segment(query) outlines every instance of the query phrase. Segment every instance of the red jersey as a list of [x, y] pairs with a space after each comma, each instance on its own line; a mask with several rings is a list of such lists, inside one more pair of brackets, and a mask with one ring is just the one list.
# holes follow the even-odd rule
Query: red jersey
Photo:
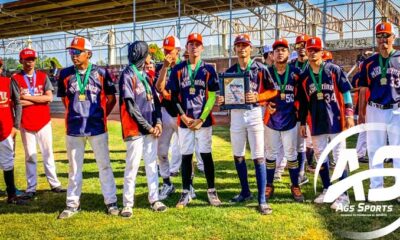
[[[29, 95], [40, 96], [44, 95], [47, 90], [53, 90], [52, 86], [48, 78], [46, 73], [39, 71], [35, 71], [35, 74], [31, 77], [26, 76], [23, 72], [17, 73], [11, 77], [17, 82], [20, 92], [21, 96], [25, 95]], [[29, 131], [38, 131], [50, 122], [51, 119], [50, 114], [50, 107], [48, 103], [40, 104], [35, 103], [34, 105], [28, 106], [23, 107], [22, 112], [21, 126], [25, 129]]]
[[0, 131], [0, 141], [2, 141], [6, 139], [11, 133], [13, 126], [12, 102], [11, 99], [11, 80], [8, 78], [4, 77], [0, 77]]

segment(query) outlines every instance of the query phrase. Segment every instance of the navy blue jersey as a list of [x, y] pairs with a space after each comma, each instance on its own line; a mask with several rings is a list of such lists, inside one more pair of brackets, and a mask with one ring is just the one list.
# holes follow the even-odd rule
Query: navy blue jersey
[[[253, 61], [250, 67], [249, 78], [250, 82], [249, 87], [250, 85], [250, 91], [253, 92], [257, 92], [259, 93], [265, 90], [274, 89], [274, 86], [270, 80], [269, 75], [267, 72], [266, 67], [261, 63], [254, 61]], [[238, 63], [231, 66], [228, 70], [227, 68], [226, 73], [237, 73]], [[257, 103], [253, 103], [253, 106], [258, 106], [261, 104]]]
[[[309, 114], [311, 122], [309, 122], [311, 133], [312, 136], [324, 134], [333, 134], [341, 132], [343, 130], [345, 122], [343, 93], [351, 90], [351, 85], [347, 78], [345, 72], [340, 69], [340, 67], [332, 63], [324, 63], [322, 75], [322, 86], [323, 100], [317, 100], [317, 89], [310, 75], [310, 67], [309, 65], [301, 75], [301, 91], [302, 95], [300, 104], [301, 112]], [[316, 81], [318, 81], [318, 74], [314, 74]], [[302, 125], [305, 121], [305, 117], [302, 117]]]
[[[297, 109], [295, 105], [295, 100], [297, 103], [297, 89], [300, 76], [300, 69], [293, 66], [289, 65], [289, 72], [288, 81], [286, 86], [284, 92], [281, 91], [280, 87], [274, 73], [274, 68], [270, 66], [269, 70], [271, 74], [274, 85], [274, 89], [278, 90], [279, 94], [270, 101], [276, 104], [276, 111], [274, 114], [270, 115], [267, 113], [264, 121], [269, 128], [279, 131], [284, 131], [292, 129], [296, 125], [297, 121]], [[284, 79], [285, 73], [281, 74], [283, 75], [278, 74], [280, 78], [281, 83], [284, 84]], [[283, 100], [281, 97], [282, 93], [286, 96]]]
[[[299, 60], [297, 59], [292, 59], [294, 60], [290, 61], [289, 65], [291, 66], [299, 69], [301, 72], [306, 69], [306, 68], [309, 64], [308, 61], [304, 62], [297, 61]], [[297, 67], [296, 67], [296, 63], [297, 63]]]
[[[173, 117], [177, 117], [178, 115], [176, 108], [170, 99], [164, 98], [160, 92], [160, 94], [161, 106], [165, 108], [169, 115]], [[160, 72], [162, 68], [163, 64], [158, 64], [156, 67], [155, 74], [154, 83], [154, 87], [159, 77]], [[172, 69], [171, 68], [167, 71], [167, 75], [166, 84], [167, 85], [169, 81], [169, 77], [171, 73]]]
[[[79, 89], [75, 73], [75, 67], [73, 66], [61, 70], [58, 79], [58, 97], [65, 97], [66, 107], [66, 125], [67, 135], [72, 136], [93, 136], [105, 133], [107, 131], [106, 116], [106, 111], [107, 95], [113, 95], [116, 93], [116, 89], [108, 72], [108, 71], [95, 65], [92, 65], [88, 83], [85, 89], [85, 101], [79, 101]], [[84, 74], [80, 74], [81, 79], [83, 80], [85, 76]]]
[[[361, 87], [369, 87], [370, 95], [368, 101], [384, 105], [398, 103], [400, 100], [400, 51], [395, 51], [395, 52], [390, 59], [386, 77], [387, 79], [387, 83], [382, 85], [381, 82], [381, 69], [379, 63], [379, 54], [375, 54], [364, 61], [360, 74], [359, 85]], [[385, 59], [382, 61], [385, 62]]]
[[[178, 64], [172, 69], [166, 89], [171, 90], [172, 94], [178, 94], [182, 104], [182, 108], [186, 115], [191, 118], [195, 119], [199, 119], [202, 113], [206, 103], [207, 99], [208, 91], [214, 92], [219, 90], [219, 86], [218, 77], [215, 70], [213, 66], [202, 61], [195, 77], [194, 78], [194, 84], [195, 92], [194, 94], [190, 94], [191, 83], [188, 72], [187, 67], [187, 61], [183, 61], [182, 63]], [[208, 127], [212, 125], [212, 114], [210, 114], [203, 123], [202, 127]], [[180, 122], [180, 127], [187, 128], [187, 126], [182, 122]]]

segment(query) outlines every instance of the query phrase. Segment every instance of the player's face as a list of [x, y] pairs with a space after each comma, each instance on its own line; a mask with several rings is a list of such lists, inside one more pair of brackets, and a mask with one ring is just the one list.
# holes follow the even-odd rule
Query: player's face
[[91, 53], [87, 51], [83, 51], [75, 49], [70, 49], [69, 52], [72, 61], [75, 66], [78, 66], [88, 62], [90, 58], [90, 55]]
[[21, 64], [22, 64], [24, 70], [27, 71], [34, 69], [35, 65], [35, 60], [37, 59], [33, 58], [27, 58], [29, 59], [25, 59], [21, 60]]
[[179, 57], [179, 50], [176, 48], [172, 50], [168, 50], [164, 49], [164, 54], [166, 55], [170, 55], [174, 63], [175, 62], [176, 62]]
[[239, 58], [246, 58], [250, 56], [252, 51], [252, 49], [251, 45], [244, 43], [237, 43], [234, 47], [236, 54]]
[[150, 63], [149, 64], [145, 64], [145, 70], [150, 71], [154, 71], [155, 70], [154, 65], [155, 64]]
[[195, 57], [199, 57], [203, 51], [204, 49], [202, 44], [196, 41], [192, 41], [188, 43], [187, 44], [187, 49], [189, 56]]
[[317, 61], [321, 59], [322, 59], [322, 55], [323, 53], [322, 49], [312, 48], [311, 48], [307, 49], [308, 60], [309, 59], [311, 61]]
[[298, 54], [298, 56], [303, 57], [307, 56], [306, 55], [306, 53], [305, 42], [299, 42], [301, 43], [297, 43], [295, 46], [295, 49]]
[[376, 34], [376, 37], [378, 45], [379, 50], [385, 50], [391, 48], [392, 48], [393, 44], [395, 40], [395, 36], [394, 34], [384, 33], [378, 33], [380, 34]]
[[288, 48], [283, 47], [279, 47], [275, 49], [273, 53], [274, 53], [274, 59], [275, 63], [287, 63], [289, 55], [289, 51]]

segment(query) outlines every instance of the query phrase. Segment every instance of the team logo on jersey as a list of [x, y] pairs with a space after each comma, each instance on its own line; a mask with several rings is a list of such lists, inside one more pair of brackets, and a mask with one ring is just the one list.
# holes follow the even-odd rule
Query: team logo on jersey
[[[365, 203], [365, 195], [363, 181], [375, 177], [391, 177], [395, 178], [395, 182], [391, 187], [372, 189], [368, 189], [368, 201], [377, 202], [381, 202], [394, 200], [400, 197], [400, 168], [390, 168], [372, 169], [359, 171], [359, 165], [356, 149], [345, 149], [340, 152], [338, 160], [331, 179], [332, 182], [338, 180], [348, 166], [349, 172], [349, 176], [331, 185], [328, 189], [323, 200], [326, 203], [333, 203], [340, 195], [353, 188], [355, 200], [359, 203], [346, 205], [339, 205], [335, 213], [339, 213], [344, 217], [378, 217], [393, 213], [393, 205], [381, 204], [371, 204]], [[314, 179], [314, 190], [316, 191], [318, 175], [322, 164], [329, 154], [339, 143], [356, 134], [371, 131], [387, 131], [387, 125], [382, 123], [369, 123], [359, 125], [342, 132], [329, 143], [320, 156], [316, 169]], [[353, 239], [372, 239], [382, 237], [394, 231], [400, 227], [400, 217], [396, 221], [385, 227], [368, 232], [342, 231], [338, 232], [343, 237]], [[383, 164], [385, 159], [392, 158], [397, 158], [400, 151], [400, 146], [389, 145], [380, 147], [376, 152], [372, 161], [373, 166]], [[358, 172], [354, 174], [357, 169]]]
[[0, 92], [0, 104], [3, 104], [8, 102], [7, 92]]

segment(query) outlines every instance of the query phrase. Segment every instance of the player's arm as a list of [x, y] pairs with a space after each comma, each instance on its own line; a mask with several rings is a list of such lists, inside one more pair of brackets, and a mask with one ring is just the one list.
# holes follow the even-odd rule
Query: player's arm
[[107, 102], [106, 105], [106, 116], [110, 116], [109, 115], [112, 111], [116, 103], [116, 99], [115, 94], [111, 94], [113, 95], [106, 95]]
[[13, 101], [13, 105], [14, 123], [13, 128], [11, 134], [12, 137], [14, 138], [18, 131], [20, 127], [22, 112], [22, 107], [20, 101], [20, 94], [18, 85], [15, 80], [11, 80], [11, 100]]
[[366, 111], [367, 101], [367, 94], [368, 88], [366, 87], [360, 87], [358, 102], [358, 124], [366, 123], [365, 122]]
[[344, 101], [345, 107], [344, 112], [345, 110], [346, 126], [348, 128], [350, 128], [354, 126], [354, 120], [353, 113], [354, 113], [352, 100], [351, 93], [352, 86], [350, 82], [347, 77], [347, 75], [341, 68], [337, 67], [334, 69], [337, 75], [337, 79], [336, 79], [339, 90], [342, 93]]
[[162, 120], [161, 105], [160, 101], [157, 95], [156, 91], [153, 86], [152, 89], [153, 96], [155, 109], [156, 118], [155, 131], [156, 129], [154, 136], [157, 137], [161, 136], [162, 130]]
[[60, 71], [57, 78], [57, 96], [60, 97], [64, 106], [64, 108], [67, 108], [66, 101], [66, 88], [64, 84], [64, 80], [66, 69], [64, 69]]
[[106, 106], [106, 116], [110, 116], [109, 115], [112, 111], [116, 103], [116, 99], [115, 95], [116, 93], [116, 89], [109, 71], [108, 72], [105, 68], [104, 71], [104, 91], [106, 95], [106, 101], [107, 99]]
[[[54, 89], [51, 84], [50, 80], [46, 75], [46, 79], [44, 89], [45, 93], [43, 95], [39, 96], [33, 96], [26, 94], [28, 95], [21, 95], [21, 100], [25, 100], [33, 103], [34, 104], [46, 104], [52, 102], [53, 98], [53, 94], [52, 92]], [[30, 104], [26, 102], [24, 102], [24, 106], [28, 106], [25, 104]]]
[[278, 91], [274, 89], [274, 87], [272, 79], [270, 79], [271, 75], [267, 72], [269, 70], [266, 68], [262, 70], [262, 78], [260, 82], [260, 86], [258, 94], [257, 93], [255, 101], [261, 103], [270, 101], [273, 98], [278, 95]]

